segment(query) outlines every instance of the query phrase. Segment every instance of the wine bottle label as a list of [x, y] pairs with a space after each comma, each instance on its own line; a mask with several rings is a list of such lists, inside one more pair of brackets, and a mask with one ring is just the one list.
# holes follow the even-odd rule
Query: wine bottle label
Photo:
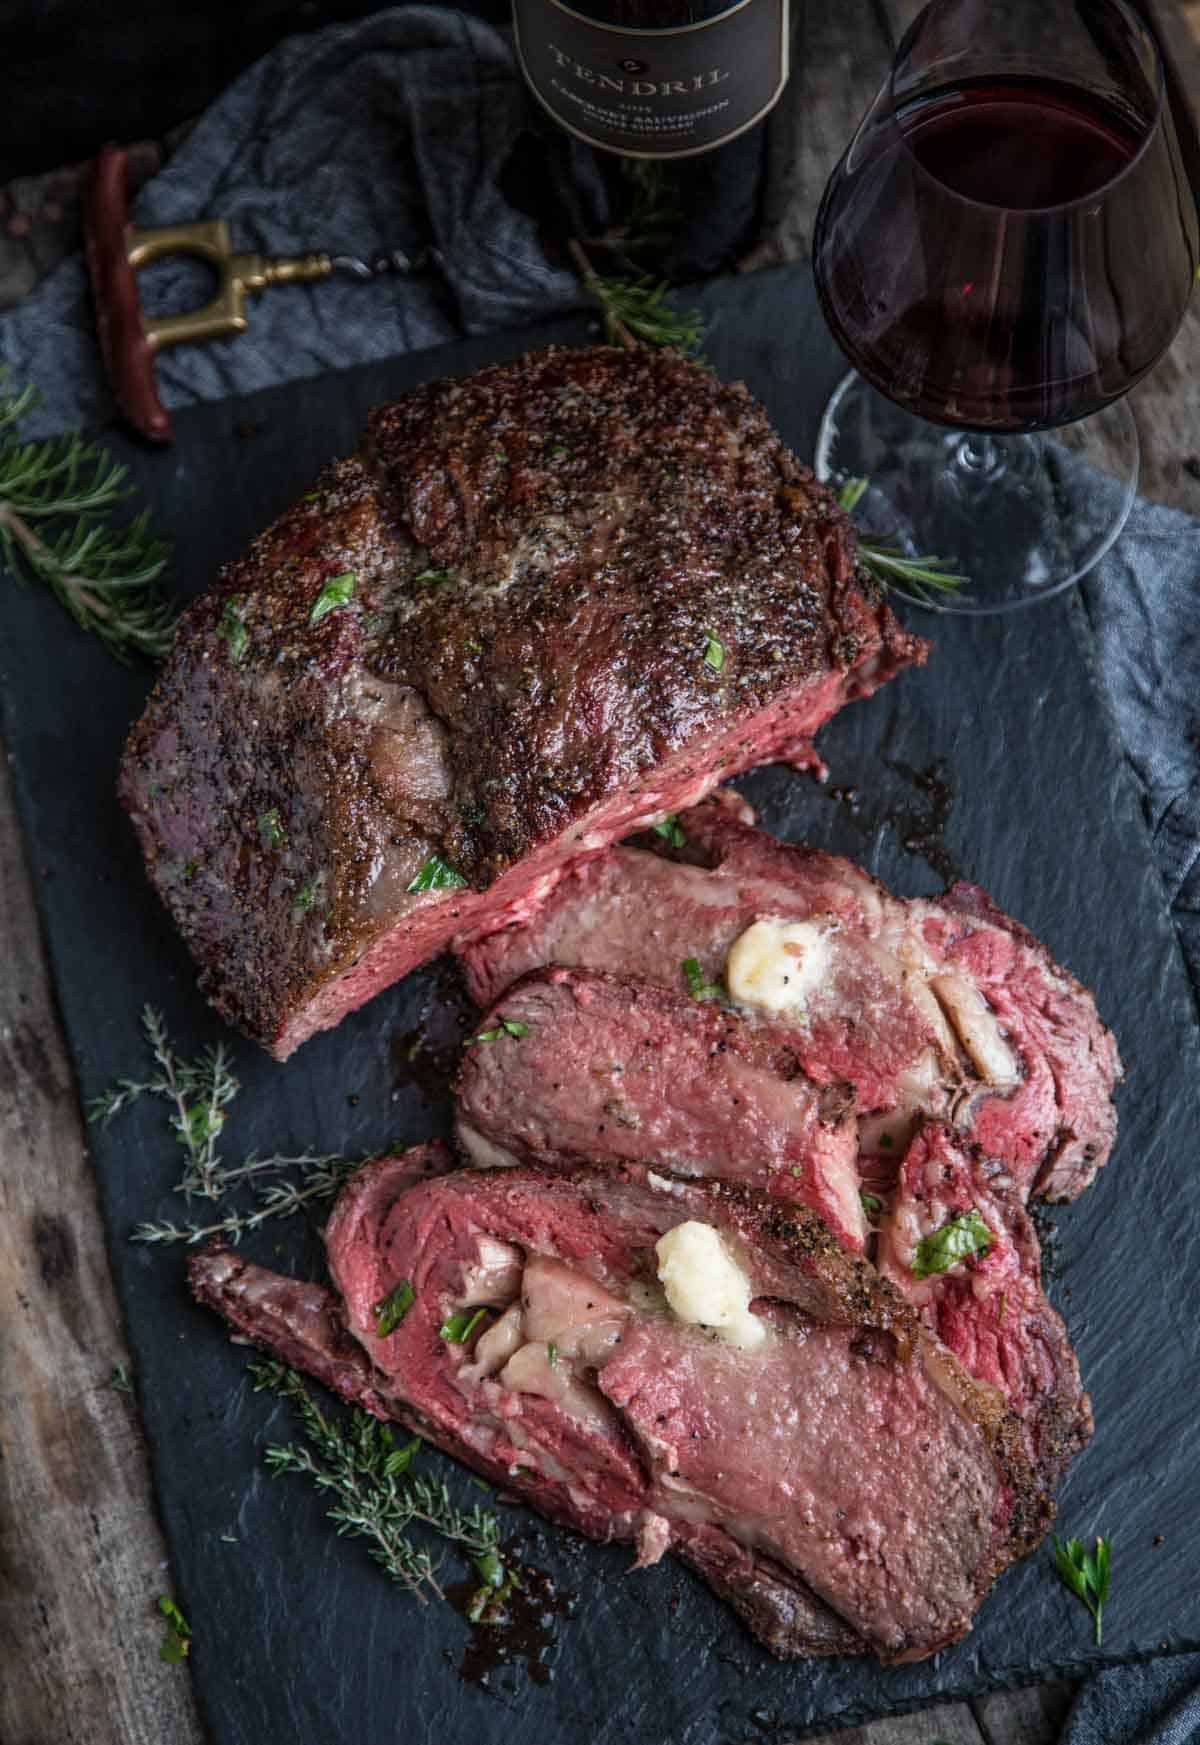
[[533, 94], [565, 129], [593, 145], [633, 157], [658, 158], [686, 157], [713, 149], [749, 128], [771, 109], [787, 83], [789, 48], [788, 0], [742, 0], [715, 18], [677, 29], [641, 30], [605, 25], [584, 17], [557, 0], [514, 0], [514, 25], [518, 57]]

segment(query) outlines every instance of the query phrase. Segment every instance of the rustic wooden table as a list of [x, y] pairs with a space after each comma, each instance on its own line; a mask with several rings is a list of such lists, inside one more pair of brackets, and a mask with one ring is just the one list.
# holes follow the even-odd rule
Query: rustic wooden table
[[[74, 1083], [48, 978], [33, 893], [40, 870], [27, 864], [5, 760], [0, 760], [0, 1404], [0, 1740], [6, 1745], [199, 1745], [202, 1737], [185, 1668], [162, 1665], [156, 1596], [171, 1586], [134, 1396], [112, 1388], [113, 1371], [126, 1359]], [[791, 133], [775, 188], [770, 239], [751, 265], [806, 253], [809, 226], [828, 173], [883, 76], [896, 35], [917, 9], [912, 0], [812, 0], [788, 103]], [[1168, 356], [1132, 397], [1143, 443], [1142, 489], [1147, 495], [1200, 514], [1200, 312], [1194, 307]], [[1051, 1745], [1069, 1707], [1073, 1687], [1060, 1682], [954, 1704], [828, 1736], [848, 1745]], [[1200, 110], [1200, 4], [1151, 3], [1180, 99]], [[23, 248], [42, 270], [62, 249], [24, 224], [0, 234], [0, 308], [6, 275], [25, 289], [38, 274], [12, 252]], [[24, 184], [13, 198], [37, 208], [37, 191]], [[62, 191], [56, 187], [54, 224], [61, 223]]]

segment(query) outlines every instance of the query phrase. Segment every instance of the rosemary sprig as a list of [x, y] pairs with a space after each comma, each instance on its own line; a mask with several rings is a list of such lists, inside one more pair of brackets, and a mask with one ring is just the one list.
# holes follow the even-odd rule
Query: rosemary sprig
[[168, 547], [154, 535], [144, 511], [120, 527], [107, 523], [108, 513], [134, 493], [126, 468], [99, 446], [72, 432], [40, 442], [20, 442], [15, 426], [39, 401], [36, 389], [0, 389], [0, 559], [17, 581], [41, 581], [84, 630], [96, 634], [113, 655], [126, 662], [136, 653], [156, 660], [165, 654], [174, 633], [177, 612], [162, 596], [157, 586], [168, 557]]
[[326, 1512], [340, 1534], [365, 1539], [370, 1557], [395, 1581], [425, 1603], [430, 1596], [445, 1597], [438, 1578], [441, 1565], [424, 1545], [414, 1542], [409, 1532], [415, 1525], [460, 1548], [472, 1559], [483, 1583], [484, 1605], [505, 1582], [506, 1574], [499, 1548], [499, 1524], [494, 1514], [477, 1504], [465, 1511], [454, 1505], [445, 1482], [408, 1470], [421, 1445], [419, 1438], [398, 1449], [390, 1427], [357, 1407], [340, 1424], [323, 1412], [298, 1375], [280, 1362], [258, 1360], [248, 1366], [256, 1391], [270, 1390], [280, 1395], [292, 1408], [305, 1438], [304, 1444], [271, 1444], [264, 1455], [272, 1474], [287, 1473], [307, 1475], [331, 1505]]
[[583, 286], [598, 304], [603, 316], [606, 338], [631, 350], [640, 342], [657, 347], [671, 347], [693, 357], [697, 354], [703, 335], [703, 323], [698, 310], [678, 311], [670, 301], [668, 285], [646, 274], [630, 277], [607, 277], [597, 274], [582, 247], [575, 239], [570, 239], [568, 248]]
[[[897, 543], [860, 531], [858, 542], [858, 558], [862, 567], [885, 592], [897, 582], [904, 584], [911, 593], [922, 599], [929, 599], [929, 592], [956, 593], [970, 578], [947, 568], [945, 560], [935, 556], [910, 557]], [[853, 477], [846, 480], [837, 493], [839, 505], [848, 513], [852, 513], [869, 486], [869, 479]]]

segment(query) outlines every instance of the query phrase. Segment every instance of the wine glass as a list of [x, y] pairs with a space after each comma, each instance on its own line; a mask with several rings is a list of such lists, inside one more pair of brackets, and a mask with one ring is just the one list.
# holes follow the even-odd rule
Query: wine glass
[[912, 598], [946, 611], [993, 612], [1043, 599], [1074, 583], [1115, 541], [1134, 497], [1138, 459], [1137, 429], [1122, 396], [1156, 363], [1181, 324], [1197, 268], [1197, 214], [1166, 100], [1159, 52], [1145, 23], [1121, 0], [933, 0], [908, 29], [884, 86], [831, 177], [818, 214], [813, 246], [815, 280], [830, 330], [855, 366], [827, 407], [817, 447], [817, 475], [858, 491], [856, 518], [909, 554], [934, 554], [968, 579], [956, 593], [900, 586]]

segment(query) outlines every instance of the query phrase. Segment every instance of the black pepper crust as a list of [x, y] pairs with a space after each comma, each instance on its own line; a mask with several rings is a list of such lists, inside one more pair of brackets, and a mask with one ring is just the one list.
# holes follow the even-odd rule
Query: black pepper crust
[[[225, 1015], [268, 1043], [323, 986], [360, 957], [419, 867], [436, 852], [477, 892], [602, 803], [703, 739], [714, 771], [713, 734], [728, 729], [719, 762], [733, 770], [755, 763], [754, 717], [813, 681], [870, 662], [858, 691], [925, 657], [925, 644], [904, 632], [856, 567], [853, 528], [830, 494], [782, 445], [751, 395], [670, 351], [550, 348], [462, 379], [432, 383], [373, 413], [358, 455], [338, 462], [192, 605], [125, 754], [120, 785], [153, 880], [202, 968], [202, 986]], [[350, 572], [352, 598], [312, 620], [323, 586]], [[263, 840], [262, 817], [276, 812], [279, 841]]]

